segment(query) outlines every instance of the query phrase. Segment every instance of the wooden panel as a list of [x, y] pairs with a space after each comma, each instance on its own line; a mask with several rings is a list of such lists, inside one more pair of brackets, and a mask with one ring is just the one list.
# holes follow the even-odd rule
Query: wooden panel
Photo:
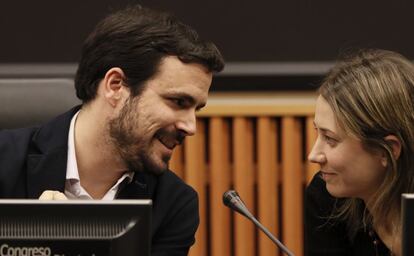
[[[253, 208], [254, 202], [254, 181], [253, 158], [254, 154], [253, 149], [253, 135], [252, 120], [241, 117], [235, 117], [233, 123], [233, 132], [234, 172], [234, 182], [235, 188], [243, 199], [245, 204], [252, 212], [254, 214]], [[244, 217], [236, 213], [235, 218], [235, 256], [248, 256], [255, 255], [255, 232], [254, 225]]]
[[281, 123], [282, 121], [282, 170], [283, 174], [282, 189], [282, 219], [283, 238], [286, 246], [297, 256], [303, 255], [303, 182], [304, 178], [302, 162], [302, 154], [301, 131], [300, 120], [294, 117], [283, 117]]
[[213, 117], [211, 116], [223, 116], [234, 117], [238, 116], [242, 117], [275, 116], [281, 116], [290, 115], [294, 116], [305, 115], [310, 115], [314, 113], [314, 107], [317, 95], [315, 92], [267, 92], [263, 93], [250, 91], [242, 93], [232, 92], [212, 92], [209, 96], [208, 105], [196, 114], [199, 116]]
[[198, 192], [199, 200], [200, 224], [196, 234], [196, 243], [191, 247], [189, 255], [192, 256], [207, 256], [207, 238], [206, 203], [206, 194], [205, 190], [206, 182], [205, 165], [206, 167], [205, 152], [205, 127], [204, 123], [201, 119], [197, 119], [197, 132], [195, 136], [189, 137], [185, 140], [185, 172], [186, 182], [194, 188]]
[[260, 105], [256, 106], [252, 106], [241, 104], [237, 104], [239, 105], [230, 106], [210, 105], [197, 114], [197, 115], [201, 117], [210, 116], [225, 116], [232, 117], [240, 116], [244, 117], [247, 116], [252, 117], [274, 115], [280, 115], [301, 113], [308, 114], [313, 114], [313, 110], [308, 106], [288, 105], [284, 106]]
[[[279, 217], [277, 206], [278, 202], [277, 177], [277, 139], [276, 120], [269, 117], [259, 117], [257, 123], [257, 161], [258, 168], [257, 172], [258, 204], [258, 217], [260, 222], [274, 235], [278, 236], [277, 232], [278, 228], [277, 221]], [[273, 243], [263, 232], [259, 232], [259, 238], [258, 243], [259, 251], [259, 255], [264, 256], [270, 256], [279, 255], [276, 247]]]
[[[317, 137], [317, 133], [314, 128], [313, 122], [314, 116], [310, 116], [306, 118], [306, 157], [311, 152], [313, 145], [315, 142]], [[311, 164], [308, 160], [306, 166], [306, 177], [307, 185], [311, 181], [313, 177], [317, 172], [320, 168], [318, 164], [312, 163]]]
[[[190, 250], [190, 256], [265, 256], [282, 255], [266, 236], [257, 231], [252, 223], [238, 214], [232, 214], [222, 203], [222, 193], [232, 187], [237, 190], [252, 213], [274, 234], [278, 237], [298, 256], [303, 255], [303, 188], [305, 183], [317, 169], [314, 165], [306, 164], [302, 154], [309, 152], [316, 137], [312, 127], [312, 118], [314, 107], [315, 95], [310, 94], [282, 93], [258, 95], [250, 92], [247, 94], [231, 96], [227, 95], [211, 95], [208, 107], [198, 113], [199, 117], [208, 118], [209, 129], [203, 126], [203, 122], [198, 121], [198, 131], [196, 136], [188, 139], [184, 145], [176, 150], [171, 161], [171, 168], [198, 191], [200, 199], [200, 227], [196, 235], [197, 242]], [[279, 116], [281, 121], [280, 132], [276, 129]], [[208, 147], [209, 163], [205, 158], [205, 151]], [[301, 122], [305, 116], [306, 126], [302, 129]], [[278, 161], [278, 148], [282, 158]], [[278, 141], [278, 132], [282, 140]]]
[[229, 208], [223, 206], [222, 199], [223, 193], [232, 187], [231, 186], [230, 144], [229, 126], [223, 118], [214, 117], [210, 119], [209, 149], [210, 155], [210, 198], [211, 238], [211, 256], [216, 256], [231, 255], [231, 213]]
[[183, 153], [183, 145], [177, 146], [174, 150], [172, 157], [170, 161], [170, 169], [182, 179], [184, 179], [184, 172]]

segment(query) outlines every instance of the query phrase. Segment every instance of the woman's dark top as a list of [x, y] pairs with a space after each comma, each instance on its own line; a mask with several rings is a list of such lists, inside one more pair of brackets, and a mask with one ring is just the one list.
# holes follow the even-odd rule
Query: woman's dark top
[[329, 220], [327, 217], [331, 215], [333, 208], [337, 204], [341, 202], [330, 195], [326, 189], [325, 183], [319, 174], [316, 174], [306, 190], [305, 197], [305, 256], [357, 256], [390, 256], [389, 250], [372, 230], [366, 230], [361, 228], [353, 239], [349, 239], [346, 223], [339, 220]]

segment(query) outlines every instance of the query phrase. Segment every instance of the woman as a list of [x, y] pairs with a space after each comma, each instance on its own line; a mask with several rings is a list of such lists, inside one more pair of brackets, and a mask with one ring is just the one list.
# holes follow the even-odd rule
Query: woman
[[306, 191], [306, 255], [362, 255], [366, 256], [401, 255], [401, 226], [400, 221], [401, 193], [414, 192], [414, 65], [404, 57], [396, 53], [383, 50], [365, 50], [343, 60], [332, 69], [320, 87], [315, 112], [314, 124], [318, 137], [309, 156], [309, 160], [320, 165], [321, 170], [313, 179]]

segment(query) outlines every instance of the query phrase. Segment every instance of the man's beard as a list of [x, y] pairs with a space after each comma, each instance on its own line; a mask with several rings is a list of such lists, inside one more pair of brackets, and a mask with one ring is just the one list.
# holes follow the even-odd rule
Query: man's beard
[[143, 171], [159, 175], [168, 169], [169, 157], [163, 157], [162, 163], [156, 163], [151, 157], [150, 153], [152, 139], [145, 140], [133, 131], [139, 130], [139, 114], [136, 109], [138, 104], [138, 97], [130, 97], [128, 100], [120, 111], [119, 116], [109, 121], [109, 134], [110, 142], [130, 172], [131, 171]]

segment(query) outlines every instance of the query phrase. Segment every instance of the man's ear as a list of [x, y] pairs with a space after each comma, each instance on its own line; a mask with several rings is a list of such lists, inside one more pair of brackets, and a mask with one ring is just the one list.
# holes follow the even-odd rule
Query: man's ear
[[115, 107], [121, 102], [129, 96], [129, 92], [128, 88], [124, 83], [126, 77], [124, 73], [121, 68], [115, 67], [110, 69], [106, 72], [105, 76], [102, 82], [103, 86], [103, 92], [104, 98], [108, 101], [111, 106]]
[[[399, 160], [398, 159], [401, 153], [401, 142], [396, 135], [388, 135], [384, 137], [384, 139], [387, 143], [387, 144], [391, 146], [392, 153], [395, 160]], [[387, 160], [384, 156], [383, 160], [383, 164], [385, 168], [387, 165]]]

